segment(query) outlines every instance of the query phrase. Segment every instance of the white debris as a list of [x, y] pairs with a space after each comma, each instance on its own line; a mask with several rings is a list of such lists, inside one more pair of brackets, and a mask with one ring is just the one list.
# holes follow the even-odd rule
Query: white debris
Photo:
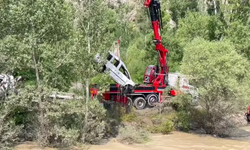
[[15, 93], [16, 92], [15, 87], [16, 83], [22, 78], [20, 77], [19, 77], [15, 79], [13, 75], [5, 74], [0, 74], [0, 100], [1, 100], [5, 98], [12, 93]]

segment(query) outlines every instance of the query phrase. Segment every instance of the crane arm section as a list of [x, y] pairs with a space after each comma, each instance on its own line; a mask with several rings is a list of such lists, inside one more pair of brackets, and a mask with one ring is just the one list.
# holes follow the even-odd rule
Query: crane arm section
[[168, 71], [167, 58], [168, 49], [165, 48], [162, 44], [162, 40], [160, 32], [160, 30], [162, 26], [161, 12], [161, 8], [159, 0], [145, 0], [144, 5], [146, 7], [149, 9], [152, 25], [152, 26], [154, 33], [154, 39], [153, 41], [155, 45], [155, 48], [159, 55], [158, 58], [159, 58], [160, 70], [160, 71], [156, 79], [154, 80], [153, 85], [156, 86], [166, 86], [167, 82]]

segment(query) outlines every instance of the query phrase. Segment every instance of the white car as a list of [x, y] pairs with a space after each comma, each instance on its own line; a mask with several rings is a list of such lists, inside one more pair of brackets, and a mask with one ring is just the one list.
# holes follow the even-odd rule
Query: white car
[[95, 62], [99, 64], [103, 64], [103, 68], [102, 72], [109, 73], [109, 74], [113, 79], [114, 80], [120, 85], [124, 87], [128, 86], [130, 87], [134, 87], [135, 85], [135, 84], [132, 80], [128, 70], [125, 65], [113, 52], [109, 52], [107, 59], [105, 60], [102, 59], [98, 53], [95, 57]]

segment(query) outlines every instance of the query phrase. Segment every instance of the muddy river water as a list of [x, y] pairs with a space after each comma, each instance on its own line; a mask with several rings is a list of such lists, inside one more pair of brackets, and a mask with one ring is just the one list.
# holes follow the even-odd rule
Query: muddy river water
[[[103, 145], [93, 145], [89, 147], [89, 150], [250, 150], [250, 137], [246, 138], [234, 139], [227, 139], [217, 138], [207, 135], [203, 135], [191, 134], [179, 132], [172, 132], [172, 134], [166, 135], [162, 135], [158, 134], [156, 135], [152, 135], [151, 140], [151, 141], [145, 144], [125, 145], [118, 142], [114, 139]], [[15, 150], [38, 150], [35, 145], [31, 143], [32, 144], [22, 144], [17, 146]], [[247, 131], [250, 131], [250, 126], [246, 127], [242, 128]]]

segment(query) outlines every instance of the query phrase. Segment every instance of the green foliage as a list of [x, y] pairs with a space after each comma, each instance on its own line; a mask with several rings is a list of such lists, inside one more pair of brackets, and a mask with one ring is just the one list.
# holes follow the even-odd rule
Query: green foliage
[[232, 43], [233, 42], [238, 53], [243, 54], [246, 58], [250, 59], [250, 52], [249, 54], [250, 45], [249, 40], [250, 42], [250, 34], [249, 29], [250, 29], [248, 25], [244, 25], [243, 23], [239, 22], [233, 22], [232, 24], [231, 22], [230, 28], [226, 31], [226, 35], [225, 39], [229, 39]]
[[[88, 109], [88, 122], [85, 122], [84, 120], [86, 113], [85, 104], [81, 101], [75, 101], [77, 100], [70, 101], [52, 100], [45, 98], [43, 102], [44, 109], [43, 110], [44, 114], [44, 118], [41, 120], [40, 112], [39, 103], [37, 100], [38, 95], [42, 93], [32, 88], [26, 90], [22, 90], [22, 96], [13, 97], [8, 101], [1, 103], [0, 116], [1, 120], [0, 127], [0, 136], [1, 142], [7, 145], [15, 142], [19, 142], [23, 140], [36, 140], [40, 136], [44, 137], [44, 141], [43, 145], [47, 145], [57, 147], [65, 147], [73, 145], [79, 142], [93, 143], [97, 143], [110, 133], [108, 133], [109, 122], [106, 118], [106, 111], [102, 107], [97, 100], [90, 101]], [[39, 124], [43, 124], [44, 128], [46, 128], [46, 132], [41, 134], [41, 129]], [[42, 95], [46, 96], [50, 92], [45, 89]]]
[[[96, 143], [100, 141], [105, 135], [107, 122], [103, 121], [106, 116], [105, 110], [99, 105], [98, 101], [90, 101], [89, 106], [88, 116], [88, 120], [87, 125], [84, 121], [84, 118], [86, 114], [85, 108], [81, 101], [78, 101], [62, 103], [59, 101], [57, 102], [53, 102], [49, 103], [49, 110], [50, 110], [47, 114], [48, 120], [50, 121], [51, 127], [49, 131], [49, 136], [50, 134], [49, 140], [50, 144], [55, 144], [57, 146], [62, 146], [64, 145], [69, 146], [81, 141], [89, 143]], [[83, 127], [86, 124], [86, 128], [83, 129]], [[60, 105], [60, 107], [57, 106]]]
[[149, 130], [153, 133], [157, 133], [168, 134], [172, 131], [174, 130], [174, 123], [170, 120], [166, 120], [164, 121], [160, 124], [159, 125], [155, 125], [155, 126], [150, 128]]
[[[180, 71], [180, 66], [183, 55], [183, 48], [181, 44], [180, 40], [174, 31], [170, 29], [165, 29], [167, 30], [163, 30], [162, 35], [163, 41], [163, 45], [169, 50], [168, 59], [169, 71], [172, 72]], [[155, 60], [156, 62], [156, 57]]]
[[176, 110], [174, 120], [173, 118], [174, 124], [175, 129], [187, 132], [190, 130], [191, 126], [191, 119], [193, 118], [191, 113], [194, 108], [194, 106], [192, 104], [192, 96], [185, 94], [181, 94], [173, 98], [173, 102], [172, 107]]
[[142, 40], [140, 39], [139, 39], [133, 43], [133, 46], [128, 47], [126, 63], [129, 71], [131, 73], [132, 79], [135, 82], [139, 83], [143, 81], [143, 75], [148, 63], [147, 64], [148, 60], [145, 59], [146, 51], [142, 49], [141, 49], [137, 47], [142, 47], [143, 43], [144, 44]]
[[189, 111], [192, 107], [192, 97], [191, 95], [182, 93], [183, 94], [178, 95], [172, 99], [173, 103], [172, 101], [172, 106], [175, 110], [180, 111], [184, 110], [185, 111]]
[[121, 121], [124, 122], [135, 122], [139, 119], [137, 115], [136, 116], [135, 111], [133, 107], [131, 111], [129, 112], [131, 113], [126, 113], [124, 109], [123, 112], [123, 113], [121, 117]]
[[37, 135], [38, 123], [37, 112], [37, 108], [34, 104], [35, 99], [34, 98], [35, 93], [26, 93], [24, 90], [24, 95], [17, 97], [10, 97], [9, 100], [0, 103], [0, 119], [1, 117], [0, 124], [0, 135], [1, 143], [8, 146], [9, 145], [13, 144], [13, 142], [19, 142], [22, 140], [34, 140]]
[[205, 14], [201, 14], [197, 12], [191, 12], [187, 14], [185, 18], [181, 19], [179, 22], [179, 27], [177, 31], [178, 40], [179, 38], [183, 43], [184, 44], [193, 40], [195, 38], [199, 38], [197, 37], [203, 38], [207, 40], [216, 40], [220, 39], [220, 28], [221, 24], [219, 20], [214, 16], [210, 16]]
[[[122, 5], [118, 8], [111, 8], [101, 0], [84, 1], [40, 0], [35, 1], [25, 0], [16, 1], [10, 0], [0, 0], [0, 72], [10, 72], [16, 75], [23, 75], [26, 79], [26, 83], [22, 92], [21, 96], [11, 97], [7, 101], [0, 104], [0, 143], [8, 144], [14, 142], [24, 140], [33, 140], [39, 137], [46, 140], [45, 143], [57, 146], [66, 146], [81, 142], [95, 143], [105, 136], [113, 132], [109, 117], [97, 101], [90, 101], [89, 108], [89, 124], [84, 121], [86, 113], [85, 94], [83, 101], [53, 101], [47, 98], [47, 94], [54, 90], [67, 91], [73, 82], [84, 82], [87, 78], [91, 78], [93, 83], [99, 83], [103, 92], [109, 84], [115, 82], [107, 75], [99, 74], [94, 71], [92, 59], [96, 53], [108, 53], [114, 41], [121, 37], [121, 59], [125, 61], [134, 81], [141, 84], [146, 66], [157, 64], [157, 54], [153, 42], [153, 32], [150, 19], [140, 1], [140, 6], [134, 6]], [[160, 123], [153, 128], [154, 132], [167, 133], [173, 130], [173, 126], [185, 131], [190, 130], [190, 123], [195, 122], [210, 133], [222, 131], [225, 126], [221, 126], [221, 120], [225, 122], [223, 117], [237, 109], [244, 108], [249, 102], [248, 98], [249, 92], [249, 39], [249, 1], [233, 0], [228, 4], [223, 1], [217, 1], [217, 8], [213, 4], [198, 0], [169, 0], [162, 3], [163, 29], [161, 33], [163, 45], [169, 50], [168, 63], [170, 72], [181, 71], [185, 74], [191, 75], [191, 83], [199, 88], [200, 95], [199, 99], [203, 110], [197, 110], [189, 105], [189, 98], [183, 95], [176, 99], [178, 108], [176, 113], [166, 119], [159, 117]], [[147, 139], [144, 131], [139, 130], [139, 135], [136, 128], [126, 127], [119, 132], [125, 135], [121, 139], [130, 139], [139, 143]], [[119, 113], [116, 118], [128, 122], [135, 122], [137, 118], [133, 113], [121, 117]], [[177, 26], [172, 28], [169, 24], [171, 18]], [[34, 88], [35, 83], [40, 88]], [[128, 21], [134, 17], [134, 21]], [[83, 90], [79, 92], [86, 94]]]
[[126, 127], [121, 127], [119, 131], [118, 140], [121, 142], [130, 144], [137, 143], [144, 143], [149, 141], [150, 139], [149, 135], [151, 135], [148, 132], [143, 129], [137, 129], [136, 127], [132, 126], [124, 126]]
[[203, 39], [195, 39], [189, 44], [185, 48], [185, 52], [182, 65], [182, 70], [184, 74], [188, 74], [192, 76], [191, 80], [194, 85], [199, 88], [199, 102], [201, 106], [205, 109], [205, 119], [206, 117], [205, 130], [209, 133], [213, 133], [217, 131], [215, 127], [219, 128], [222, 121], [224, 121], [224, 117], [244, 107], [249, 101], [246, 96], [249, 95], [249, 90], [248, 86], [249, 80], [249, 63], [247, 59], [237, 53], [232, 43], [228, 41], [214, 42], [209, 42]]
[[172, 132], [170, 131], [173, 131], [175, 127], [175, 123], [174, 125], [177, 116], [176, 115], [176, 114], [172, 112], [170, 113], [159, 114], [155, 115], [155, 114], [150, 117], [150, 121], [151, 120], [153, 125], [152, 126], [148, 126], [147, 129], [149, 131], [152, 133], [157, 133], [168, 134]]
[[68, 37], [70, 33], [70, 29], [69, 27], [71, 23], [69, 19], [73, 20], [72, 19], [71, 12], [70, 6], [62, 0], [51, 1], [47, 0], [43, 1], [32, 1], [22, 0], [17, 3], [14, 1], [9, 1], [2, 9], [2, 20], [0, 25], [2, 30], [2, 37], [5, 37], [7, 35], [17, 35], [21, 38], [28, 38], [30, 34], [34, 37], [39, 38], [37, 42], [39, 43], [50, 42], [54, 42], [59, 41]]
[[178, 19], [180, 18], [184, 18], [188, 10], [189, 11], [196, 11], [197, 9], [197, 0], [169, 0], [169, 9], [172, 13], [172, 19], [176, 22], [178, 23]]
[[[246, 85], [247, 80], [248, 82], [249, 73], [247, 68], [249, 67], [249, 63], [244, 57], [236, 53], [234, 46], [228, 41], [220, 42], [208, 42], [202, 39], [196, 39], [189, 44], [186, 48], [185, 54], [183, 59], [182, 70], [184, 74], [188, 74], [193, 76], [193, 83], [199, 87], [199, 91], [201, 95], [201, 100], [203, 97], [203, 95], [213, 95], [211, 99], [218, 98], [222, 98], [228, 101], [232, 100], [241, 99], [237, 94], [241, 95], [248, 91], [242, 91]], [[194, 61], [188, 61], [192, 59]]]
[[177, 122], [175, 126], [176, 129], [187, 132], [190, 130], [191, 119], [190, 112], [186, 111], [181, 111], [177, 112], [177, 118], [178, 118]]
[[[13, 1], [8, 1], [5, 6], [1, 8], [3, 20], [0, 22], [0, 26], [2, 30], [0, 42], [0, 54], [4, 56], [7, 59], [1, 59], [8, 69], [7, 71], [21, 75], [26, 75], [29, 79], [34, 80], [34, 73], [33, 73], [33, 77], [29, 78], [31, 76], [27, 72], [35, 71], [37, 67], [40, 79], [48, 80], [51, 87], [56, 87], [63, 89], [68, 86], [71, 80], [61, 80], [72, 76], [72, 62], [68, 58], [66, 54], [70, 53], [69, 47], [70, 43], [68, 41], [72, 34], [73, 24], [73, 15], [71, 6], [63, 0], [49, 1], [28, 1], [24, 0], [17, 3]], [[57, 75], [57, 80], [53, 77]], [[14, 59], [8, 59], [10, 58], [16, 58]]]

